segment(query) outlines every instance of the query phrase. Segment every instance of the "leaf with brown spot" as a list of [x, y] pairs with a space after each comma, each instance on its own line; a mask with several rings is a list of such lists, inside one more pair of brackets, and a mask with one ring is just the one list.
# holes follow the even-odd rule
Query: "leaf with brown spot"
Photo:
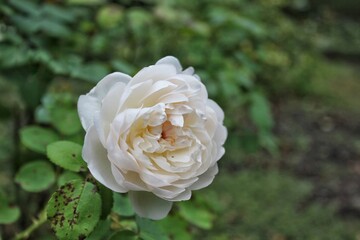
[[52, 228], [59, 239], [65, 239], [69, 240], [76, 239], [83, 239], [91, 233], [99, 220], [101, 212], [101, 198], [99, 192], [94, 190], [94, 186], [92, 183], [80, 180], [75, 180], [69, 182], [61, 187], [54, 193], [49, 201], [47, 208], [47, 213], [48, 219], [51, 223]]

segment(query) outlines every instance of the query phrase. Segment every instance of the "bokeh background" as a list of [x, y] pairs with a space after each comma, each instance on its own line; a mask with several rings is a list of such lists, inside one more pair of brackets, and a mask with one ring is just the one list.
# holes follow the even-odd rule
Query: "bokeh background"
[[[333, 239], [360, 239], [360, 0], [201, 0], [197, 1], [177, 0], [3, 0], [0, 4], [0, 202], [0, 212], [6, 204], [19, 207], [22, 216], [13, 217], [15, 222], [0, 225], [0, 238], [7, 239], [28, 226], [56, 188], [56, 183], [48, 190], [38, 193], [28, 193], [21, 188], [14, 178], [21, 165], [34, 160], [46, 158], [38, 144], [45, 145], [55, 139], [64, 139], [82, 143], [84, 134], [77, 115], [76, 104], [78, 96], [86, 92], [104, 76], [112, 71], [120, 71], [132, 75], [145, 66], [151, 65], [163, 56], [173, 55], [180, 59], [184, 67], [193, 66], [207, 87], [210, 96], [224, 108], [229, 135], [226, 145], [226, 154], [219, 162], [220, 172], [211, 186], [195, 193], [192, 202], [177, 205], [168, 219], [157, 223], [165, 234], [175, 239], [241, 239], [252, 240]], [[34, 232], [31, 239], [55, 239], [47, 225]], [[29, 136], [29, 125], [36, 133]], [[57, 178], [64, 173], [56, 169]]]

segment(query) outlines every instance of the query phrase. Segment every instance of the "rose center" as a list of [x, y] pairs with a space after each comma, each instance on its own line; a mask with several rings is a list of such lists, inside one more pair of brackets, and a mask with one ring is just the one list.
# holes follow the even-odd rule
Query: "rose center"
[[172, 145], [175, 142], [176, 138], [176, 134], [174, 134], [174, 130], [175, 130], [173, 125], [168, 121], [166, 121], [162, 126], [161, 139], [163, 139], [171, 143]]

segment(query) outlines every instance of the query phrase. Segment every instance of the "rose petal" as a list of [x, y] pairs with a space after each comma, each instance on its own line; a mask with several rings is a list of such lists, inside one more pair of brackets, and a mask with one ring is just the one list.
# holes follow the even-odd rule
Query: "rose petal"
[[102, 118], [103, 118], [108, 121], [106, 122], [111, 122], [114, 118], [119, 108], [119, 106], [120, 100], [125, 90], [126, 86], [126, 84], [122, 83], [116, 83], [102, 100], [102, 105], [101, 112]]
[[224, 144], [227, 138], [228, 132], [227, 133], [227, 128], [222, 125], [219, 124], [217, 128], [215, 133], [214, 138], [216, 141], [220, 146]]
[[210, 99], [207, 100], [207, 105], [211, 107], [215, 112], [217, 116], [219, 122], [222, 123], [224, 119], [224, 113], [223, 111], [217, 103]]
[[142, 95], [143, 93], [142, 99], [141, 97], [140, 102], [145, 103], [147, 104], [143, 105], [148, 107], [152, 105], [156, 104], [160, 102], [167, 103], [159, 99], [161, 97], [168, 92], [170, 92], [178, 86], [168, 81], [163, 81], [161, 80], [156, 82], [146, 91], [146, 93], [143, 92]]
[[175, 66], [170, 64], [161, 64], [159, 65], [155, 65], [144, 68], [136, 74], [133, 78], [130, 83], [131, 86], [148, 80], [153, 80], [154, 82], [158, 80], [163, 80], [171, 77], [176, 75], [177, 71]]
[[81, 95], [78, 101], [78, 111], [83, 128], [86, 130], [93, 124], [94, 118], [100, 109], [102, 100], [105, 96], [116, 83], [121, 82], [127, 84], [131, 79], [131, 77], [123, 73], [115, 72], [104, 77], [89, 93], [85, 95]]
[[217, 157], [214, 159], [217, 161], [225, 154], [225, 150], [224, 147], [221, 147], [218, 151]]
[[183, 74], [192, 75], [193, 75], [195, 71], [193, 67], [189, 67], [187, 68], [183, 71], [182, 72]]
[[113, 164], [117, 166], [120, 169], [124, 171], [137, 171], [139, 170], [139, 166], [134, 158], [134, 156], [131, 156], [128, 152], [121, 149], [117, 143], [118, 139], [116, 136], [117, 132], [115, 134], [113, 128], [111, 128], [109, 137], [107, 140], [107, 144], [108, 154], [107, 156]]
[[88, 95], [81, 95], [79, 98], [77, 106], [80, 119], [82, 125], [86, 132], [88, 128], [93, 125], [95, 116], [98, 114], [101, 106], [99, 101], [95, 98]]
[[177, 196], [171, 199], [170, 201], [185, 201], [190, 199], [192, 195], [192, 194], [191, 190], [187, 189], [186, 190]]
[[156, 62], [156, 65], [164, 64], [168, 64], [173, 65], [176, 69], [178, 74], [179, 73], [182, 71], [182, 67], [178, 59], [172, 56], [167, 56], [163, 58]]
[[171, 209], [172, 205], [172, 202], [164, 200], [155, 196], [155, 195], [149, 192], [140, 192], [130, 191], [129, 194], [129, 198], [136, 213], [141, 217], [143, 217], [155, 220], [159, 220], [167, 216], [167, 215]]
[[169, 104], [174, 103], [182, 102], [186, 102], [190, 99], [188, 97], [183, 94], [179, 93], [170, 93], [162, 96], [158, 100], [158, 101]]
[[183, 127], [184, 125], [184, 120], [183, 115], [177, 114], [173, 114], [169, 116], [168, 119], [171, 123], [174, 126]]
[[154, 194], [160, 198], [168, 201], [172, 201], [173, 198], [175, 198], [187, 190], [183, 188], [179, 188], [174, 186], [166, 186], [168, 187], [158, 188], [154, 188], [152, 191]]
[[141, 100], [145, 92], [149, 90], [153, 84], [153, 80], [148, 80], [136, 84], [131, 86], [122, 96], [120, 102], [118, 111], [120, 112], [130, 108], [142, 108], [144, 104]]
[[102, 99], [116, 83], [121, 82], [125, 84], [129, 83], [131, 79], [132, 78], [128, 75], [123, 73], [118, 72], [114, 72], [106, 76], [101, 80], [98, 83], [90, 92], [89, 95], [96, 97], [99, 99]]
[[120, 98], [122, 95], [126, 86], [124, 83], [120, 82], [121, 83], [116, 83], [104, 98], [102, 101], [102, 104], [101, 109], [99, 113], [95, 115], [93, 120], [96, 127], [102, 143], [105, 147], [106, 141], [106, 136], [108, 136], [110, 129], [110, 123], [112, 122], [116, 115], [117, 111], [119, 107]]
[[105, 186], [116, 192], [127, 192], [128, 190], [119, 185], [119, 184], [115, 179], [112, 173], [111, 164], [107, 157], [107, 153], [99, 140], [99, 137], [94, 126], [91, 126], [88, 130], [85, 136], [84, 146], [82, 153], [83, 159], [87, 162], [89, 170], [94, 177], [96, 179]]
[[138, 174], [138, 173], [130, 171], [127, 171], [126, 175], [125, 173], [125, 179], [124, 186], [126, 186], [129, 190], [136, 191], [147, 191], [149, 190], [145, 184], [140, 178]]
[[206, 187], [211, 184], [215, 176], [218, 172], [218, 167], [216, 163], [214, 166], [209, 168], [206, 172], [199, 176], [199, 178], [197, 182], [196, 182], [192, 185], [190, 187], [191, 190], [198, 190]]

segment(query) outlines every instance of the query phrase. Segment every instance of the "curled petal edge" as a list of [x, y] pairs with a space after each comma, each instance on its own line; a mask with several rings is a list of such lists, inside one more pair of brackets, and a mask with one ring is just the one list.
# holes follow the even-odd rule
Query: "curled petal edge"
[[141, 217], [147, 218], [155, 220], [159, 220], [165, 218], [171, 210], [172, 206], [173, 203], [162, 199], [149, 192], [137, 191], [130, 191], [129, 194], [129, 198], [136, 213]]

